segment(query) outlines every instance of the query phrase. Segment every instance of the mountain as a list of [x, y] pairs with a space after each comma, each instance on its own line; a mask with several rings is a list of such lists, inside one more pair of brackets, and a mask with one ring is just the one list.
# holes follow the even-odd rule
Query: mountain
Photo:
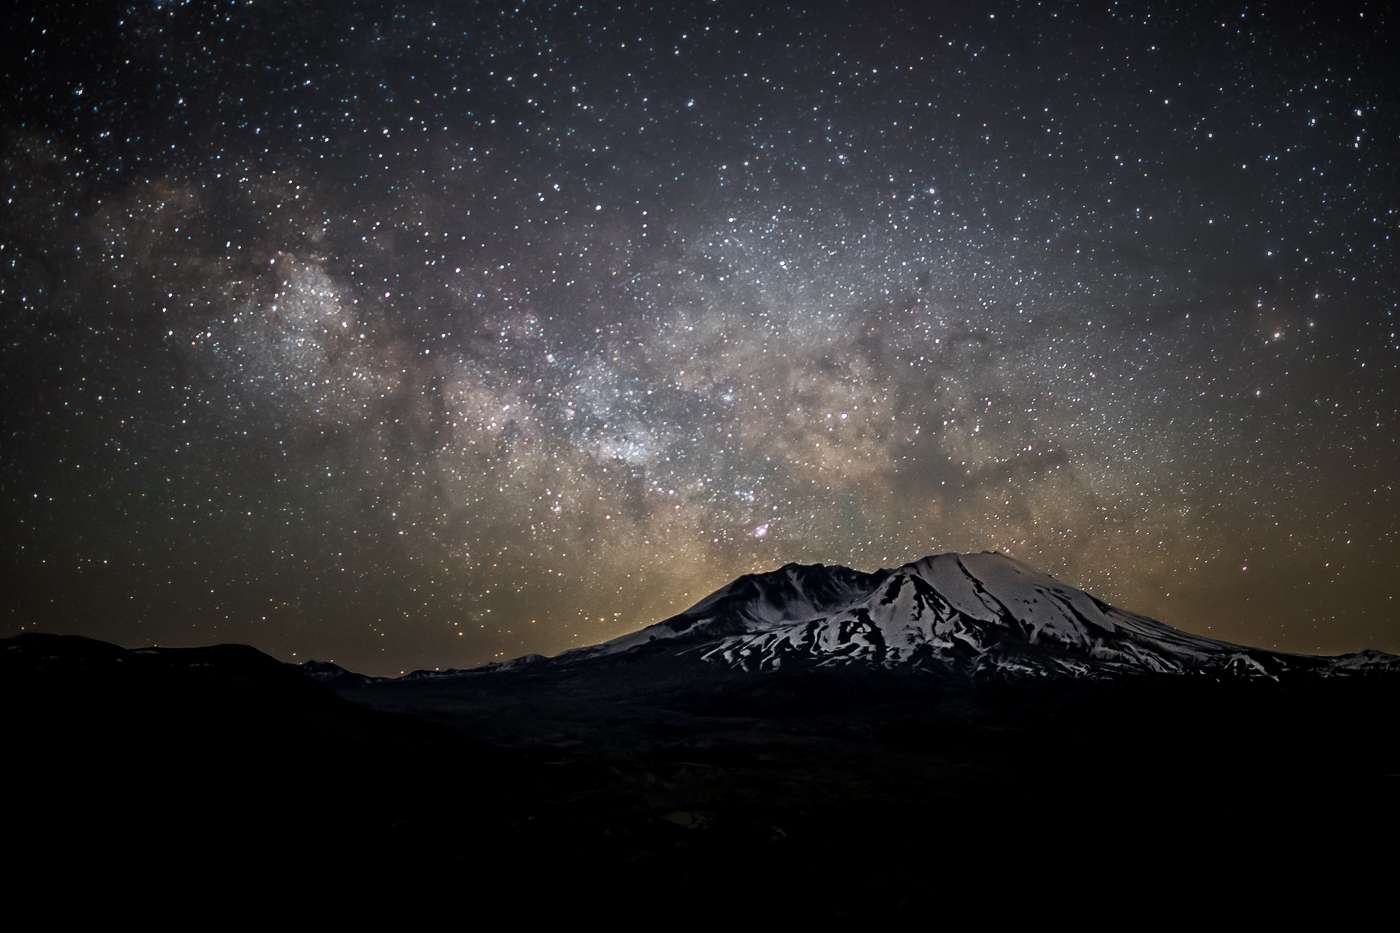
[[[1312, 891], [1381, 889], [1390, 863], [1373, 855], [1400, 771], [1400, 659], [1374, 651], [1332, 659], [1275, 653], [1203, 638], [1111, 606], [1001, 554], [942, 555], [875, 572], [799, 564], [739, 578], [677, 616], [599, 646], [467, 670], [428, 670], [397, 678], [362, 676], [330, 663], [284, 664], [247, 646], [129, 649], [81, 638], [28, 634], [0, 641], [0, 698], [8, 715], [12, 846], [34, 880], [115, 877], [135, 891], [157, 879], [175, 889], [213, 882], [222, 891], [260, 891], [278, 877], [355, 902], [362, 891], [454, 893], [454, 910], [539, 903], [571, 912], [590, 902], [649, 919], [704, 914], [829, 921], [832, 916], [925, 918], [947, 907], [949, 892], [974, 892], [980, 904], [1040, 882], [1059, 897], [1067, 875], [1040, 866], [1127, 864], [1147, 878], [1174, 877], [1186, 858], [1202, 878], [1227, 878], [1253, 891], [1270, 878]], [[1091, 893], [1137, 910], [1144, 888], [1109, 875]], [[627, 896], [605, 900], [620, 878], [628, 879]]]
[[[1002, 554], [941, 555], [870, 574], [839, 566], [797, 565], [740, 577], [676, 616], [603, 644], [464, 671], [426, 671], [391, 680], [357, 681], [330, 670], [327, 683], [343, 698], [383, 712], [412, 715], [538, 764], [536, 807], [510, 829], [529, 851], [561, 856], [566, 869], [551, 876], [585, 879], [584, 890], [612, 891], [621, 876], [650, 919], [713, 909], [716, 920], [753, 916], [828, 922], [844, 910], [862, 919], [941, 916], [966, 891], [982, 891], [967, 903], [1000, 903], [1023, 896], [1023, 885], [1045, 884], [1050, 899], [1064, 891], [1066, 866], [1131, 866], [1133, 877], [1176, 878], [1188, 863], [1201, 878], [1290, 879], [1290, 892], [1335, 873], [1350, 891], [1381, 872], [1370, 854], [1400, 777], [1400, 659], [1374, 651], [1331, 659], [1283, 654], [1202, 638], [1112, 606]], [[1095, 898], [1122, 896], [1125, 911], [1140, 908], [1143, 887], [1108, 870], [1088, 881]]]
[[603, 644], [565, 652], [555, 660], [571, 663], [647, 650], [669, 650], [715, 665], [751, 671], [806, 665], [829, 666], [863, 663], [876, 666], [955, 671], [973, 676], [1101, 678], [1130, 673], [1182, 674], [1191, 673], [1273, 679], [1295, 671], [1327, 676], [1384, 670], [1400, 672], [1400, 658], [1373, 651], [1333, 658], [1277, 653], [1201, 637], [1108, 604], [999, 552], [934, 555], [898, 568], [866, 573], [839, 566], [789, 564], [770, 573], [744, 575], [680, 614]]

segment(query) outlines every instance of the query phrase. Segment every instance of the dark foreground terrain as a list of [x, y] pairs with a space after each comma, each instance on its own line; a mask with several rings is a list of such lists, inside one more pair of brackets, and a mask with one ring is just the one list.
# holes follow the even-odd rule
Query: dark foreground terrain
[[1153, 900], [1182, 907], [1192, 890], [1224, 891], [1239, 909], [1268, 898], [1331, 898], [1378, 893], [1393, 881], [1400, 752], [1400, 686], [1392, 674], [1219, 682], [1209, 677], [1129, 677], [1113, 683], [980, 681], [854, 666], [753, 673], [718, 669], [642, 651], [585, 669], [545, 663], [508, 671], [372, 683], [348, 676], [329, 688], [247, 646], [133, 650], [79, 638], [28, 635], [0, 642], [6, 733], [4, 850], [12, 889], [82, 899], [144, 892], [245, 908], [288, 894], [317, 909], [414, 913], [632, 916], [672, 922], [763, 914], [814, 919], [926, 914], [953, 899], [980, 898], [987, 910], [1032, 910], [1048, 896], [1071, 898], [1091, 912]]

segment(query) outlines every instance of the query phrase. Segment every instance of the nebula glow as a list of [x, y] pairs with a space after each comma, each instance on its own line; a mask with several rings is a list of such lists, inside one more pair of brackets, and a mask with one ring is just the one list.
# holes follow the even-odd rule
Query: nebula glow
[[799, 560], [875, 569], [946, 551], [1000, 549], [1111, 602], [1201, 634], [1290, 651], [1400, 650], [1393, 578], [1397, 563], [1396, 100], [1393, 30], [1383, 8], [1326, 6], [1307, 13], [1023, 5], [821, 4], [799, 12], [717, 2], [676, 11], [614, 6], [239, 3], [44, 10], [11, 27], [24, 54], [7, 61], [0, 243], [8, 630], [68, 631], [132, 645], [244, 641], [288, 659], [327, 658], [370, 673], [455, 666], [597, 642], [675, 613], [736, 575]]

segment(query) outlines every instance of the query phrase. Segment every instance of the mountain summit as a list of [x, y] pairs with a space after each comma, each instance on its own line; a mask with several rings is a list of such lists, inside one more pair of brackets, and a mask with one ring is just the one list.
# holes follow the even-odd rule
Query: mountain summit
[[600, 645], [565, 652], [558, 660], [582, 660], [674, 646], [675, 652], [740, 670], [770, 670], [801, 663], [828, 666], [861, 662], [875, 665], [949, 669], [973, 675], [1101, 677], [1122, 673], [1211, 673], [1275, 678], [1288, 671], [1309, 671], [1325, 675], [1400, 668], [1400, 658], [1372, 651], [1332, 658], [1282, 654], [1201, 637], [1105, 603], [1000, 552], [934, 555], [898, 568], [866, 573], [839, 566], [789, 564], [773, 572], [742, 576], [676, 616]]

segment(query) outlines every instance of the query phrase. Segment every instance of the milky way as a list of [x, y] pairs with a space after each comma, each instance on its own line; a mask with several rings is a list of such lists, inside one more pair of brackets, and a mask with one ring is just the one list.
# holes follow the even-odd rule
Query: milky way
[[8, 630], [68, 631], [128, 644], [246, 642], [290, 660], [327, 657], [369, 673], [456, 666], [598, 642], [673, 614], [736, 575], [799, 560], [875, 569], [942, 552], [1000, 549], [1106, 600], [1202, 634], [1290, 651], [1400, 650], [1396, 602], [1397, 202], [1396, 46], [1384, 6], [983, 5], [826, 4], [795, 11], [724, 2], [661, 10], [611, 5], [170, 3], [10, 13], [0, 245]]

